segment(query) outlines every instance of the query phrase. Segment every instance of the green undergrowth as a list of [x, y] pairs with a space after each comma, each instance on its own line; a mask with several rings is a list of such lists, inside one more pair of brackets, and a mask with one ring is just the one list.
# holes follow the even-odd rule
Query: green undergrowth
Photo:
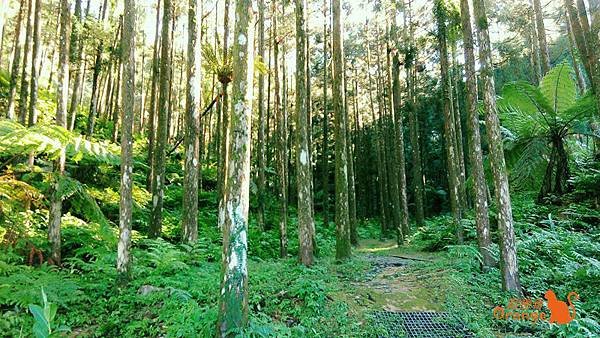
[[[31, 336], [34, 319], [28, 309], [30, 304], [42, 304], [41, 289], [47, 294], [48, 302], [57, 306], [57, 313], [52, 324], [56, 327], [69, 327], [71, 334], [84, 337], [115, 337], [163, 336], [172, 337], [209, 336], [215, 332], [220, 280], [221, 237], [213, 214], [202, 209], [198, 243], [194, 245], [176, 244], [163, 239], [151, 240], [134, 231], [133, 256], [133, 279], [127, 287], [117, 288], [115, 282], [117, 276], [115, 267], [117, 230], [114, 226], [104, 227], [95, 223], [88, 223], [72, 215], [63, 216], [63, 265], [61, 269], [34, 261], [29, 265], [27, 251], [32, 245], [45, 250], [44, 226], [47, 216], [44, 212], [23, 212], [10, 217], [10, 227], [4, 226], [4, 231], [19, 231], [20, 236], [27, 234], [27, 240], [20, 240], [0, 251], [0, 336]], [[363, 313], [351, 312], [346, 303], [331, 296], [344, 290], [350, 282], [360, 279], [368, 265], [359, 258], [340, 264], [333, 261], [334, 228], [318, 227], [319, 256], [314, 267], [308, 268], [298, 265], [295, 220], [292, 216], [290, 223], [290, 254], [288, 259], [278, 259], [278, 236], [275, 230], [261, 231], [252, 222], [249, 234], [249, 294], [250, 326], [241, 336], [260, 337], [306, 337], [355, 336], [362, 331], [365, 337], [373, 330]], [[370, 226], [360, 232], [365, 237], [376, 230]]]
[[[492, 310], [496, 306], [507, 306], [512, 295], [501, 291], [500, 269], [493, 268], [484, 273], [480, 268], [480, 259], [475, 240], [475, 223], [467, 220], [463, 223], [467, 240], [466, 244], [458, 245], [454, 240], [450, 217], [433, 218], [413, 236], [412, 244], [422, 250], [431, 251], [441, 251], [444, 255], [430, 262], [418, 262], [422, 274], [435, 273], [432, 278], [422, 279], [431, 288], [443, 289], [446, 296], [445, 310], [462, 319], [478, 336], [489, 337], [500, 334], [505, 336], [530, 335], [545, 337], [597, 337], [600, 333], [600, 293], [600, 212], [587, 202], [583, 201], [561, 206], [538, 205], [532, 202], [533, 197], [519, 194], [513, 201], [513, 207], [521, 283], [526, 297], [533, 300], [543, 298], [546, 290], [553, 290], [559, 299], [565, 301], [568, 293], [575, 290], [581, 298], [575, 302], [577, 318], [568, 325], [562, 325], [522, 321], [494, 319]], [[493, 240], [497, 241], [496, 226], [492, 217]], [[498, 245], [492, 245], [493, 256], [498, 257]], [[542, 308], [549, 314], [548, 308]]]

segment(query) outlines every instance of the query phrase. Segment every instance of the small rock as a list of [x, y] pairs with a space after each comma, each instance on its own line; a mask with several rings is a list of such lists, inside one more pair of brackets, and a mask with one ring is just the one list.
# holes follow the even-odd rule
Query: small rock
[[142, 285], [137, 291], [137, 293], [143, 296], [145, 296], [151, 293], [158, 292], [162, 291], [164, 289], [150, 285]]

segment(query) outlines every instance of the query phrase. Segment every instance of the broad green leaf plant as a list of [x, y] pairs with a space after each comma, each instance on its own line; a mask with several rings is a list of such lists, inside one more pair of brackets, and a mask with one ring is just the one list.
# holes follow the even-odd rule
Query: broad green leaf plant
[[536, 185], [540, 183], [538, 178], [543, 177], [537, 200], [541, 202], [551, 195], [560, 195], [570, 190], [568, 180], [570, 175], [568, 142], [585, 147], [578, 137], [585, 136], [598, 137], [591, 127], [597, 109], [592, 94], [578, 95], [576, 84], [573, 78], [573, 70], [567, 62], [556, 66], [547, 73], [537, 87], [523, 81], [512, 82], [505, 85], [498, 103], [507, 144], [507, 156], [512, 164], [511, 176], [518, 186], [532, 182]]

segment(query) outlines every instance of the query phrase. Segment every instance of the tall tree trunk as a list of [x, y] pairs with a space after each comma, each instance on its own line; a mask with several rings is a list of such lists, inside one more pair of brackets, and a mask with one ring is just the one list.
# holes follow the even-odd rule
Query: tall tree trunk
[[[273, 2], [272, 9], [272, 17], [274, 36], [273, 34], [274, 54], [274, 84], [275, 96], [274, 107], [276, 119], [277, 133], [277, 168], [279, 179], [279, 202], [280, 212], [279, 219], [280, 241], [280, 257], [287, 257], [287, 164], [287, 141], [286, 137], [287, 131], [286, 124], [285, 107], [280, 107], [280, 90], [279, 67], [279, 39], [277, 35], [277, 30], [278, 12], [276, 2]], [[283, 80], [285, 83], [285, 76]]]
[[[79, 66], [73, 75], [75, 80], [73, 87], [69, 112], [70, 119], [69, 120], [69, 130], [73, 130], [74, 128], [77, 113], [81, 95], [83, 90], [83, 78], [85, 67], [85, 62], [83, 53], [84, 51], [84, 45], [83, 40], [81, 37], [84, 25], [84, 17], [81, 5], [82, 0], [77, 0], [75, 10], [76, 23], [75, 23], [71, 39], [71, 46], [72, 64]], [[88, 16], [90, 0], [88, 2], [85, 17]]]
[[308, 111], [307, 107], [306, 60], [306, 47], [305, 43], [306, 39], [304, 7], [305, 7], [305, 0], [298, 0], [295, 5], [296, 13], [296, 81], [296, 144], [297, 187], [298, 193], [298, 219], [299, 253], [301, 262], [306, 266], [311, 266], [313, 262], [313, 237], [312, 230], [314, 226], [313, 221], [311, 194], [312, 188], [312, 166], [310, 161]]
[[[58, 76], [56, 124], [66, 129], [67, 108], [69, 83], [69, 50], [70, 28], [71, 21], [68, 0], [61, 0], [60, 17], [61, 17], [60, 38], [59, 67]], [[52, 189], [49, 214], [49, 220], [48, 237], [51, 244], [51, 253], [50, 257], [53, 263], [57, 265], [61, 265], [61, 233], [62, 197], [60, 189], [60, 184], [65, 167], [65, 151], [62, 150], [58, 160], [54, 163], [55, 179], [54, 185]]]
[[14, 113], [15, 105], [15, 101], [16, 87], [18, 76], [20, 64], [21, 52], [21, 31], [22, 21], [23, 15], [27, 5], [27, 0], [21, 0], [19, 10], [17, 16], [15, 26], [14, 41], [12, 65], [11, 70], [11, 74], [9, 84], [8, 95], [8, 99], [7, 118], [11, 120], [15, 118]]
[[25, 125], [27, 121], [28, 102], [29, 90], [29, 85], [30, 71], [29, 66], [31, 54], [32, 44], [33, 15], [34, 5], [33, 0], [28, 0], [28, 8], [26, 26], [26, 31], [24, 47], [23, 66], [22, 70], [19, 100], [19, 119], [21, 124]]
[[42, 25], [41, 18], [41, 0], [35, 0], [35, 5], [33, 29], [33, 50], [31, 66], [30, 93], [30, 99], [28, 119], [28, 123], [30, 126], [37, 123], [37, 105], [39, 81], [38, 70], [41, 54], [41, 50], [40, 29]]
[[412, 20], [411, 1], [404, 0], [405, 13], [404, 16], [404, 27], [405, 33], [408, 29], [408, 40], [409, 48], [405, 56], [406, 84], [408, 97], [404, 107], [408, 111], [409, 127], [409, 133], [411, 145], [412, 165], [412, 181], [414, 188], [415, 216], [416, 225], [419, 227], [423, 226], [425, 217], [424, 208], [424, 182], [423, 178], [420, 145], [420, 140], [419, 121], [416, 109], [415, 80], [415, 65], [417, 49], [414, 45], [414, 32]]
[[[220, 153], [218, 165], [218, 191], [219, 205], [223, 205], [226, 201], [224, 200], [225, 196], [224, 192], [227, 182], [227, 175], [226, 175], [228, 163], [228, 153], [227, 149], [229, 136], [227, 127], [229, 123], [228, 110], [228, 84], [229, 78], [225, 81], [221, 81], [222, 85], [222, 91], [221, 112], [220, 137], [219, 151]], [[229, 22], [229, 14], [230, 0], [225, 0], [224, 5], [223, 42], [223, 55], [222, 60], [228, 60]]]
[[200, 123], [201, 91], [201, 58], [200, 49], [201, 39], [199, 34], [201, 34], [202, 4], [201, 0], [189, 0], [188, 5], [188, 35], [187, 58], [186, 110], [185, 115], [185, 139], [184, 143], [185, 155], [184, 190], [183, 213], [183, 231], [184, 241], [192, 243], [196, 241], [198, 236], [197, 225], [198, 204], [199, 156], [200, 151], [199, 146]]
[[466, 88], [467, 126], [469, 138], [468, 147], [470, 165], [473, 181], [472, 187], [475, 207], [475, 216], [479, 251], [482, 257], [482, 261], [484, 269], [495, 265], [495, 261], [491, 254], [491, 241], [490, 228], [488, 214], [489, 210], [487, 196], [487, 189], [483, 164], [483, 157], [479, 124], [479, 116], [477, 106], [477, 88], [475, 66], [474, 46], [469, 4], [467, 0], [461, 0], [461, 22], [464, 51], [465, 66]]
[[160, 65], [159, 92], [158, 110], [156, 144], [154, 152], [154, 177], [152, 183], [152, 202], [150, 232], [150, 237], [157, 237], [161, 235], [162, 219], [163, 198], [164, 194], [165, 170], [168, 120], [167, 119], [169, 102], [168, 102], [171, 67], [170, 53], [172, 45], [169, 22], [171, 22], [173, 15], [173, 8], [171, 0], [163, 0], [163, 10]]
[[348, 182], [347, 171], [348, 161], [346, 141], [346, 131], [345, 114], [343, 104], [343, 69], [344, 65], [343, 52], [343, 45], [341, 29], [341, 9], [340, 0], [332, 0], [333, 32], [332, 60], [333, 68], [333, 103], [335, 118], [335, 160], [336, 213], [335, 217], [336, 227], [336, 260], [342, 260], [347, 259], [351, 254], [349, 220], [348, 191]]
[[322, 186], [323, 198], [322, 202], [323, 216], [323, 223], [327, 228], [329, 225], [329, 160], [328, 156], [329, 144], [328, 140], [329, 138], [329, 123], [328, 100], [328, 85], [327, 81], [328, 57], [327, 50], [329, 38], [327, 33], [328, 29], [328, 10], [327, 6], [328, 0], [324, 0], [323, 5], [323, 13], [325, 18], [323, 28], [323, 58], [324, 62], [323, 69], [323, 130], [322, 153]]
[[550, 62], [547, 42], [546, 37], [545, 27], [543, 17], [543, 11], [541, 7], [540, 0], [532, 0], [536, 24], [537, 32], [538, 43], [540, 51], [542, 71], [542, 76], [546, 74], [550, 69]]
[[522, 295], [522, 290], [519, 280], [514, 229], [507, 171], [504, 157], [503, 146], [497, 109], [492, 64], [490, 39], [488, 29], [488, 22], [483, 0], [474, 0], [473, 5], [479, 44], [479, 55], [481, 74], [483, 86], [483, 99], [486, 112], [486, 123], [489, 145], [489, 156], [494, 179], [495, 196], [498, 212], [498, 224], [500, 235], [501, 268], [503, 289]]
[[[104, 48], [104, 43], [101, 41], [96, 49], [96, 54], [92, 78], [92, 89], [90, 102], [90, 106], [87, 124], [87, 129], [86, 134], [89, 138], [93, 135], [97, 113], [99, 98], [100, 93], [98, 89], [98, 82], [102, 66], [102, 52]], [[104, 0], [101, 12], [99, 13], [99, 17], [102, 22], [104, 22], [106, 18], [107, 9], [108, 5], [108, 1]]]
[[219, 222], [223, 231], [223, 274], [219, 306], [218, 327], [218, 335], [222, 337], [233, 337], [238, 330], [242, 330], [246, 327], [248, 320], [248, 285], [247, 262], [247, 239], [250, 173], [251, 116], [252, 112], [253, 80], [254, 56], [254, 15], [253, 8], [257, 8], [256, 0], [237, 0], [236, 5], [236, 23], [235, 23], [232, 65], [235, 76], [232, 83], [232, 99], [231, 109], [232, 117], [229, 121], [230, 136], [230, 143], [228, 149], [229, 155], [232, 160], [226, 171], [228, 178], [225, 188], [225, 196], [226, 205], [220, 206], [219, 215]]
[[356, 179], [354, 164], [354, 155], [353, 142], [351, 130], [351, 126], [349, 117], [348, 90], [347, 84], [348, 84], [346, 69], [344, 64], [343, 82], [344, 94], [344, 108], [345, 114], [344, 114], [346, 129], [346, 139], [348, 162], [348, 194], [350, 239], [351, 245], [358, 246], [358, 237], [356, 219], [356, 196], [355, 177]]
[[123, 67], [122, 106], [121, 110], [123, 115], [122, 123], [121, 144], [121, 168], [120, 201], [119, 236], [117, 255], [117, 271], [121, 282], [126, 283], [130, 277], [131, 271], [131, 260], [130, 256], [132, 213], [133, 163], [133, 135], [135, 96], [135, 50], [136, 28], [136, 5], [135, 0], [125, 0], [124, 5], [124, 12], [123, 31], [121, 43], [122, 61]]
[[405, 167], [404, 144], [404, 133], [403, 120], [401, 108], [400, 77], [400, 64], [397, 47], [394, 45], [398, 43], [396, 16], [396, 11], [394, 10], [391, 20], [391, 37], [393, 47], [389, 50], [394, 50], [392, 57], [392, 91], [393, 105], [394, 127], [396, 136], [395, 143], [395, 149], [397, 161], [398, 184], [400, 208], [400, 228], [401, 237], [398, 238], [398, 244], [401, 244], [409, 233], [408, 216], [408, 208], [407, 187]]
[[[257, 218], [259, 226], [263, 229], [265, 229], [265, 215], [266, 183], [266, 178], [265, 174], [266, 170], [266, 144], [265, 131], [266, 127], [265, 94], [265, 78], [263, 73], [259, 73], [258, 78], [258, 111], [259, 115], [258, 138], [258, 197], [258, 203]], [[265, 0], [259, 0], [259, 6], [258, 31], [259, 35], [258, 48], [258, 54], [262, 62], [265, 62], [265, 28], [264, 24], [265, 18], [264, 13], [266, 9], [265, 6]]]
[[586, 88], [586, 83], [584, 78], [580, 70], [578, 62], [575, 51], [575, 47], [576, 48], [574, 39], [573, 34], [571, 30], [571, 26], [567, 22], [566, 28], [566, 32], [568, 36], [569, 42], [569, 50], [570, 54], [573, 64], [573, 69], [574, 69], [578, 85], [580, 92], [581, 93], [585, 92]]
[[463, 232], [461, 223], [462, 215], [460, 196], [460, 188], [459, 177], [460, 173], [459, 164], [456, 154], [456, 137], [454, 117], [451, 108], [451, 104], [449, 70], [447, 43], [447, 31], [446, 27], [447, 13], [445, 6], [442, 0], [436, 0], [434, 9], [437, 22], [437, 36], [439, 47], [440, 56], [441, 84], [444, 118], [444, 137], [446, 145], [447, 173], [450, 194], [450, 202], [456, 230], [456, 235], [460, 244], [463, 240]]
[[147, 179], [146, 186], [147, 190], [151, 190], [154, 178], [154, 155], [156, 132], [157, 108], [156, 92], [158, 88], [159, 72], [159, 62], [160, 54], [159, 56], [160, 40], [160, 14], [161, 0], [158, 0], [156, 11], [155, 36], [153, 50], [151, 85], [149, 119], [147, 132], [148, 136], [148, 151], [147, 155], [150, 172]]

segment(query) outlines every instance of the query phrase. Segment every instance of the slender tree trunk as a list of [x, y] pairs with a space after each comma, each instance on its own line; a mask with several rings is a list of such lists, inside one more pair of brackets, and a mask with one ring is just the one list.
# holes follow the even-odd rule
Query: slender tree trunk
[[199, 155], [200, 151], [199, 147], [201, 96], [201, 56], [200, 52], [202, 11], [201, 0], [189, 0], [188, 7], [188, 29], [187, 64], [186, 106], [185, 119], [185, 140], [184, 144], [185, 154], [184, 190], [183, 213], [183, 227], [184, 241], [192, 243], [196, 241], [198, 236], [197, 225], [198, 201]]
[[572, 59], [573, 65], [573, 69], [574, 69], [578, 85], [581, 94], [586, 91], [586, 85], [585, 80], [580, 70], [578, 62], [575, 51], [575, 43], [572, 31], [571, 32], [571, 27], [568, 23], [566, 26], [566, 32], [568, 36], [569, 42], [569, 49], [570, 55]]
[[[258, 203], [257, 218], [259, 226], [263, 229], [265, 229], [265, 214], [266, 182], [266, 178], [265, 174], [266, 170], [266, 152], [265, 125], [266, 121], [265, 102], [265, 79], [263, 73], [259, 73], [258, 80], [258, 109], [259, 117], [258, 140]], [[258, 31], [259, 35], [258, 48], [258, 54], [262, 62], [265, 62], [265, 28], [264, 24], [265, 18], [264, 13], [266, 9], [265, 6], [265, 0], [259, 0], [259, 6]]]
[[[228, 110], [228, 81], [222, 81], [222, 92], [223, 94], [221, 104], [221, 124], [219, 125], [221, 137], [219, 146], [220, 152], [218, 167], [218, 176], [219, 180], [218, 185], [218, 191], [219, 205], [225, 204], [225, 193], [224, 193], [227, 182], [227, 175], [226, 175], [228, 163], [228, 153], [227, 148], [229, 141], [229, 136], [227, 127], [229, 123]], [[224, 5], [223, 42], [223, 60], [227, 60], [228, 58], [229, 23], [229, 14], [230, 0], [225, 0]]]
[[547, 42], [546, 37], [545, 27], [543, 17], [543, 11], [541, 7], [540, 0], [532, 0], [536, 24], [537, 32], [538, 43], [540, 51], [542, 71], [542, 76], [546, 74], [550, 69], [550, 62]]
[[40, 29], [42, 25], [41, 18], [41, 0], [35, 0], [35, 5], [33, 29], [33, 50], [31, 66], [30, 95], [30, 99], [28, 121], [28, 125], [33, 125], [37, 123], [37, 105], [39, 82], [38, 69], [41, 55]]
[[[61, 0], [60, 18], [61, 16], [60, 39], [59, 66], [58, 76], [56, 124], [66, 129], [67, 108], [69, 81], [69, 50], [70, 28], [71, 21], [68, 0]], [[48, 237], [51, 244], [51, 259], [54, 264], [61, 265], [61, 227], [62, 205], [62, 197], [60, 187], [61, 177], [64, 173], [65, 165], [65, 151], [62, 149], [59, 159], [54, 163], [55, 179], [54, 185], [52, 189], [49, 216], [49, 220]]]
[[[272, 17], [274, 36], [273, 34], [274, 54], [274, 86], [275, 94], [274, 109], [276, 118], [277, 134], [277, 168], [279, 179], [279, 202], [280, 212], [279, 219], [280, 241], [280, 257], [287, 257], [287, 179], [286, 175], [287, 169], [287, 142], [286, 138], [287, 130], [285, 120], [285, 107], [280, 107], [280, 90], [279, 67], [279, 41], [277, 35], [278, 12], [276, 2], [272, 2]], [[286, 81], [284, 76], [283, 81]]]
[[416, 109], [415, 80], [414, 72], [415, 72], [416, 49], [414, 45], [414, 33], [412, 19], [411, 2], [406, 0], [404, 2], [405, 11], [404, 18], [404, 27], [405, 33], [408, 29], [408, 39], [409, 49], [405, 56], [406, 83], [408, 98], [404, 108], [408, 111], [409, 127], [409, 133], [412, 151], [411, 150], [412, 160], [412, 179], [414, 188], [415, 216], [416, 225], [420, 227], [424, 225], [424, 187], [421, 158], [419, 122]]
[[[403, 243], [405, 236], [409, 235], [407, 185], [405, 167], [404, 144], [404, 133], [403, 120], [401, 108], [400, 77], [400, 63], [397, 49], [392, 56], [392, 92], [393, 104], [394, 128], [396, 136], [395, 145], [395, 149], [397, 161], [398, 183], [400, 210], [400, 232], [401, 236], [398, 239], [398, 244]], [[394, 14], [391, 20], [391, 34], [392, 44], [396, 44], [398, 39], [397, 34], [396, 13], [394, 10]], [[394, 45], [392, 49], [396, 49]]]
[[343, 103], [343, 69], [344, 65], [342, 36], [341, 29], [342, 25], [341, 20], [341, 7], [340, 0], [332, 0], [333, 30], [332, 34], [333, 40], [332, 50], [333, 56], [332, 62], [333, 66], [333, 102], [335, 118], [335, 152], [336, 164], [335, 168], [336, 194], [336, 260], [345, 260], [351, 256], [349, 218], [348, 193], [348, 179], [347, 174], [348, 158], [346, 142], [346, 130], [345, 115]]
[[346, 139], [348, 162], [348, 193], [349, 215], [350, 241], [352, 245], [357, 246], [358, 244], [358, 237], [356, 219], [356, 196], [355, 177], [356, 179], [354, 164], [354, 155], [352, 134], [350, 125], [351, 125], [349, 117], [348, 90], [347, 84], [348, 84], [346, 69], [344, 64], [343, 82], [344, 94], [344, 108], [345, 114], [344, 114], [346, 129]]
[[297, 178], [298, 200], [298, 220], [299, 252], [301, 263], [307, 266], [311, 266], [313, 262], [313, 239], [312, 228], [314, 227], [313, 220], [311, 195], [312, 187], [312, 167], [310, 161], [308, 113], [307, 105], [306, 62], [305, 58], [306, 56], [305, 43], [306, 39], [304, 7], [305, 7], [305, 0], [299, 0], [295, 2], [296, 18], [296, 133], [296, 156]]
[[[92, 88], [89, 113], [87, 124], [87, 136], [90, 137], [93, 135], [97, 113], [99, 98], [100, 93], [98, 89], [98, 82], [102, 65], [102, 52], [104, 48], [104, 43], [100, 42], [96, 50], [96, 56], [93, 70], [92, 81]], [[106, 17], [108, 2], [109, 1], [105, 0], [102, 7], [101, 13], [99, 13], [100, 20], [104, 22]]]
[[470, 12], [468, 0], [461, 0], [461, 23], [463, 40], [465, 64], [467, 119], [467, 126], [469, 138], [468, 147], [469, 157], [473, 183], [473, 195], [475, 207], [475, 216], [479, 251], [482, 257], [483, 268], [485, 269], [496, 264], [490, 250], [491, 242], [490, 228], [488, 214], [489, 210], [487, 196], [487, 189], [483, 164], [483, 157], [479, 124], [479, 116], [477, 106], [477, 87], [475, 69], [475, 62], [473, 36], [471, 22]]
[[161, 233], [162, 221], [163, 195], [164, 196], [165, 169], [168, 121], [167, 120], [169, 103], [167, 99], [169, 95], [169, 87], [171, 71], [171, 66], [170, 53], [172, 45], [171, 36], [169, 33], [169, 24], [173, 16], [173, 8], [171, 0], [163, 0], [163, 10], [161, 48], [158, 110], [157, 127], [156, 144], [154, 152], [154, 177], [152, 183], [152, 202], [150, 232], [150, 237], [159, 237]]
[[156, 11], [155, 36], [153, 50], [151, 85], [150, 105], [149, 114], [149, 119], [147, 132], [148, 136], [148, 154], [147, 152], [148, 163], [150, 170], [146, 184], [147, 189], [150, 190], [153, 184], [154, 176], [154, 155], [156, 132], [157, 108], [157, 94], [159, 74], [159, 65], [160, 31], [160, 16], [161, 0], [158, 0]]
[[33, 15], [34, 5], [33, 0], [28, 0], [28, 8], [26, 26], [26, 31], [24, 48], [23, 63], [21, 78], [19, 101], [19, 119], [21, 124], [25, 125], [27, 121], [29, 86], [30, 71], [29, 66], [31, 54], [32, 44]]
[[323, 200], [322, 204], [323, 212], [323, 223], [327, 228], [329, 225], [329, 161], [328, 157], [329, 143], [329, 123], [328, 100], [327, 67], [328, 59], [327, 50], [329, 38], [327, 33], [328, 29], [328, 13], [327, 6], [328, 0], [324, 0], [323, 5], [323, 12], [325, 17], [323, 29], [323, 58], [324, 62], [323, 73], [323, 131], [322, 154], [322, 184]]
[[446, 144], [446, 154], [448, 171], [447, 174], [450, 193], [450, 202], [456, 230], [456, 235], [460, 244], [463, 240], [463, 232], [461, 222], [462, 217], [461, 202], [460, 203], [459, 163], [456, 157], [456, 137], [454, 117], [451, 109], [450, 80], [448, 75], [449, 67], [448, 60], [446, 23], [447, 15], [445, 6], [441, 0], [436, 0], [434, 12], [435, 12], [437, 23], [437, 37], [439, 45], [442, 89], [444, 118], [444, 137]]
[[481, 74], [483, 85], [483, 99], [486, 112], [486, 123], [489, 145], [489, 154], [494, 180], [495, 195], [498, 212], [498, 223], [500, 238], [502, 284], [504, 289], [519, 294], [523, 294], [519, 280], [515, 238], [509, 189], [508, 178], [504, 156], [502, 139], [501, 135], [496, 103], [491, 53], [491, 47], [488, 29], [488, 21], [483, 0], [474, 0], [473, 5], [479, 44], [479, 55]]
[[231, 138], [228, 149], [229, 155], [232, 160], [226, 171], [228, 178], [225, 188], [225, 205], [220, 206], [219, 215], [219, 222], [223, 232], [223, 274], [219, 306], [218, 327], [218, 336], [223, 337], [235, 337], [235, 331], [242, 330], [247, 326], [248, 318], [248, 284], [247, 261], [247, 240], [250, 168], [251, 121], [253, 88], [254, 48], [254, 17], [253, 8], [257, 8], [257, 1], [239, 0], [236, 3], [236, 20], [234, 32], [234, 41], [232, 53], [232, 65], [235, 76], [232, 85], [232, 103], [231, 107], [232, 117], [229, 121], [229, 126]]
[[133, 135], [135, 96], [135, 51], [136, 29], [136, 5], [135, 0], [125, 0], [124, 7], [124, 11], [123, 31], [121, 43], [122, 60], [123, 66], [122, 106], [121, 110], [123, 114], [121, 140], [121, 168], [119, 237], [117, 253], [117, 271], [121, 282], [125, 283], [129, 280], [131, 273], [131, 260], [130, 256], [131, 236], [132, 212], [132, 195], [133, 181], [132, 177], [133, 169]]
[[71, 52], [73, 59], [72, 63], [79, 66], [74, 75], [75, 81], [73, 85], [73, 89], [69, 111], [70, 120], [69, 125], [69, 130], [73, 130], [75, 125], [76, 117], [83, 89], [83, 78], [85, 67], [84, 44], [81, 36], [84, 25], [84, 18], [88, 16], [90, 0], [88, 0], [85, 16], [83, 14], [81, 7], [81, 0], [77, 0], [75, 10], [76, 23], [74, 27], [78, 27], [73, 32], [72, 37]]
[[15, 106], [15, 100], [16, 88], [20, 64], [21, 52], [21, 33], [22, 21], [23, 15], [27, 6], [27, 0], [21, 0], [19, 9], [16, 20], [15, 26], [14, 40], [13, 55], [11, 71], [11, 75], [9, 84], [8, 95], [8, 99], [7, 118], [11, 120], [15, 118], [14, 114]]

